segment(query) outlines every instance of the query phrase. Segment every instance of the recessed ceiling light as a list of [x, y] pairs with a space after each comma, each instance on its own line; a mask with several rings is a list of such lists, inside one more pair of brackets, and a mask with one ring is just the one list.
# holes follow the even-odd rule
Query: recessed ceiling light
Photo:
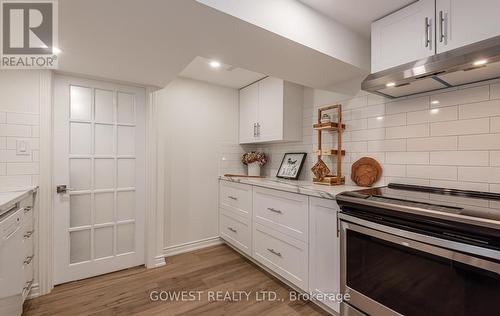
[[53, 47], [52, 50], [53, 54], [56, 54], [57, 55], [61, 53], [62, 52], [61, 49], [60, 49], [57, 47]]
[[431, 104], [436, 105], [440, 103], [441, 102], [437, 100], [433, 100], [432, 99]]
[[396, 85], [395, 82], [390, 82], [386, 84], [386, 87], [394, 87]]
[[210, 61], [209, 65], [213, 68], [217, 68], [221, 67], [221, 63], [219, 61], [213, 60], [214, 61]]
[[385, 118], [382, 116], [380, 116], [375, 118], [378, 120], [382, 120]]
[[474, 66], [478, 66], [483, 65], [487, 63], [487, 60], [485, 59], [481, 59], [483, 60], [478, 60], [473, 63]]
[[439, 109], [432, 109], [430, 112], [433, 114], [437, 114], [439, 111]]

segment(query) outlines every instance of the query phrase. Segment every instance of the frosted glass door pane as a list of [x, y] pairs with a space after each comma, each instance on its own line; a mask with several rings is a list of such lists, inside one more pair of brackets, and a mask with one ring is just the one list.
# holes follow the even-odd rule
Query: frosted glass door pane
[[87, 154], [87, 155], [91, 153], [91, 123], [79, 123], [71, 122], [70, 125], [70, 154]]
[[77, 227], [81, 226], [90, 225], [91, 213], [91, 203], [90, 194], [82, 194], [78, 195], [70, 195], [70, 227]]
[[74, 159], [70, 159], [70, 187], [76, 190], [86, 190], [90, 189], [91, 181], [91, 159], [76, 159], [72, 158]]
[[118, 101], [117, 105], [118, 109], [118, 123], [134, 124], [135, 120], [135, 108], [134, 95], [126, 93], [118, 92]]
[[70, 263], [76, 263], [90, 260], [90, 230], [83, 230], [79, 231], [70, 232]]
[[114, 159], [94, 159], [94, 168], [95, 168], [94, 172], [95, 186], [94, 184], [95, 189], [110, 189], [114, 188], [114, 169], [115, 171], [114, 163]]
[[135, 144], [134, 127], [124, 126], [118, 126], [118, 149], [117, 151], [118, 155], [134, 155], [135, 153]]
[[134, 215], [135, 207], [135, 191], [126, 191], [124, 192], [117, 192], [117, 220], [121, 221], [135, 218], [135, 213]]
[[114, 154], [114, 128], [112, 125], [108, 125], [96, 124], [95, 127], [95, 155], [110, 155]]
[[91, 120], [92, 98], [92, 90], [89, 88], [79, 87], [75, 86], [71, 86], [70, 91], [70, 115], [71, 119], [86, 120]]
[[113, 222], [114, 197], [114, 193], [95, 193], [94, 198], [95, 203], [94, 214], [94, 223], [96, 224]]
[[118, 159], [118, 169], [117, 173], [118, 183], [118, 188], [123, 188], [134, 187], [135, 185], [135, 159]]
[[117, 228], [117, 253], [121, 254], [134, 251], [134, 243], [135, 237], [134, 230], [135, 228], [133, 223], [129, 223], [131, 224], [126, 224], [118, 225]]
[[108, 257], [113, 255], [113, 226], [109, 227], [96, 228], [94, 231], [94, 258], [96, 259], [101, 258]]
[[100, 122], [105, 122], [110, 123], [114, 122], [114, 113], [113, 96], [113, 92], [111, 91], [96, 89], [95, 92], [95, 121]]

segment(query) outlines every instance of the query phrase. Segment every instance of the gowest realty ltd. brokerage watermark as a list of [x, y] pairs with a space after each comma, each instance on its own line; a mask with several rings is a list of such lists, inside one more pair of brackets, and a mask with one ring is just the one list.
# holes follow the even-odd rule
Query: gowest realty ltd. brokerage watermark
[[0, 68], [7, 69], [56, 69], [58, 65], [57, 48], [58, 41], [57, 0], [33, 0], [29, 1], [11, 0], [0, 0], [0, 18], [1, 16], [0, 31]]

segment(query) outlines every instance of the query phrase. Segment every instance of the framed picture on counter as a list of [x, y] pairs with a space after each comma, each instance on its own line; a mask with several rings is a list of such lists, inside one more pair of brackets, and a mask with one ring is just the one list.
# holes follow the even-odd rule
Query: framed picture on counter
[[279, 169], [277, 175], [278, 178], [282, 178], [287, 179], [296, 180], [298, 179], [307, 155], [307, 153], [285, 153], [283, 158]]

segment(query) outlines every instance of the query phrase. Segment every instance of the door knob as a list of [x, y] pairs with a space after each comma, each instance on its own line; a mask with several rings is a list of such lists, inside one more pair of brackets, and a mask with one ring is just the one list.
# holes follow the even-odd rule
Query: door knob
[[57, 185], [56, 188], [56, 192], [59, 194], [65, 194], [72, 190], [72, 188], [68, 188], [67, 185]]

